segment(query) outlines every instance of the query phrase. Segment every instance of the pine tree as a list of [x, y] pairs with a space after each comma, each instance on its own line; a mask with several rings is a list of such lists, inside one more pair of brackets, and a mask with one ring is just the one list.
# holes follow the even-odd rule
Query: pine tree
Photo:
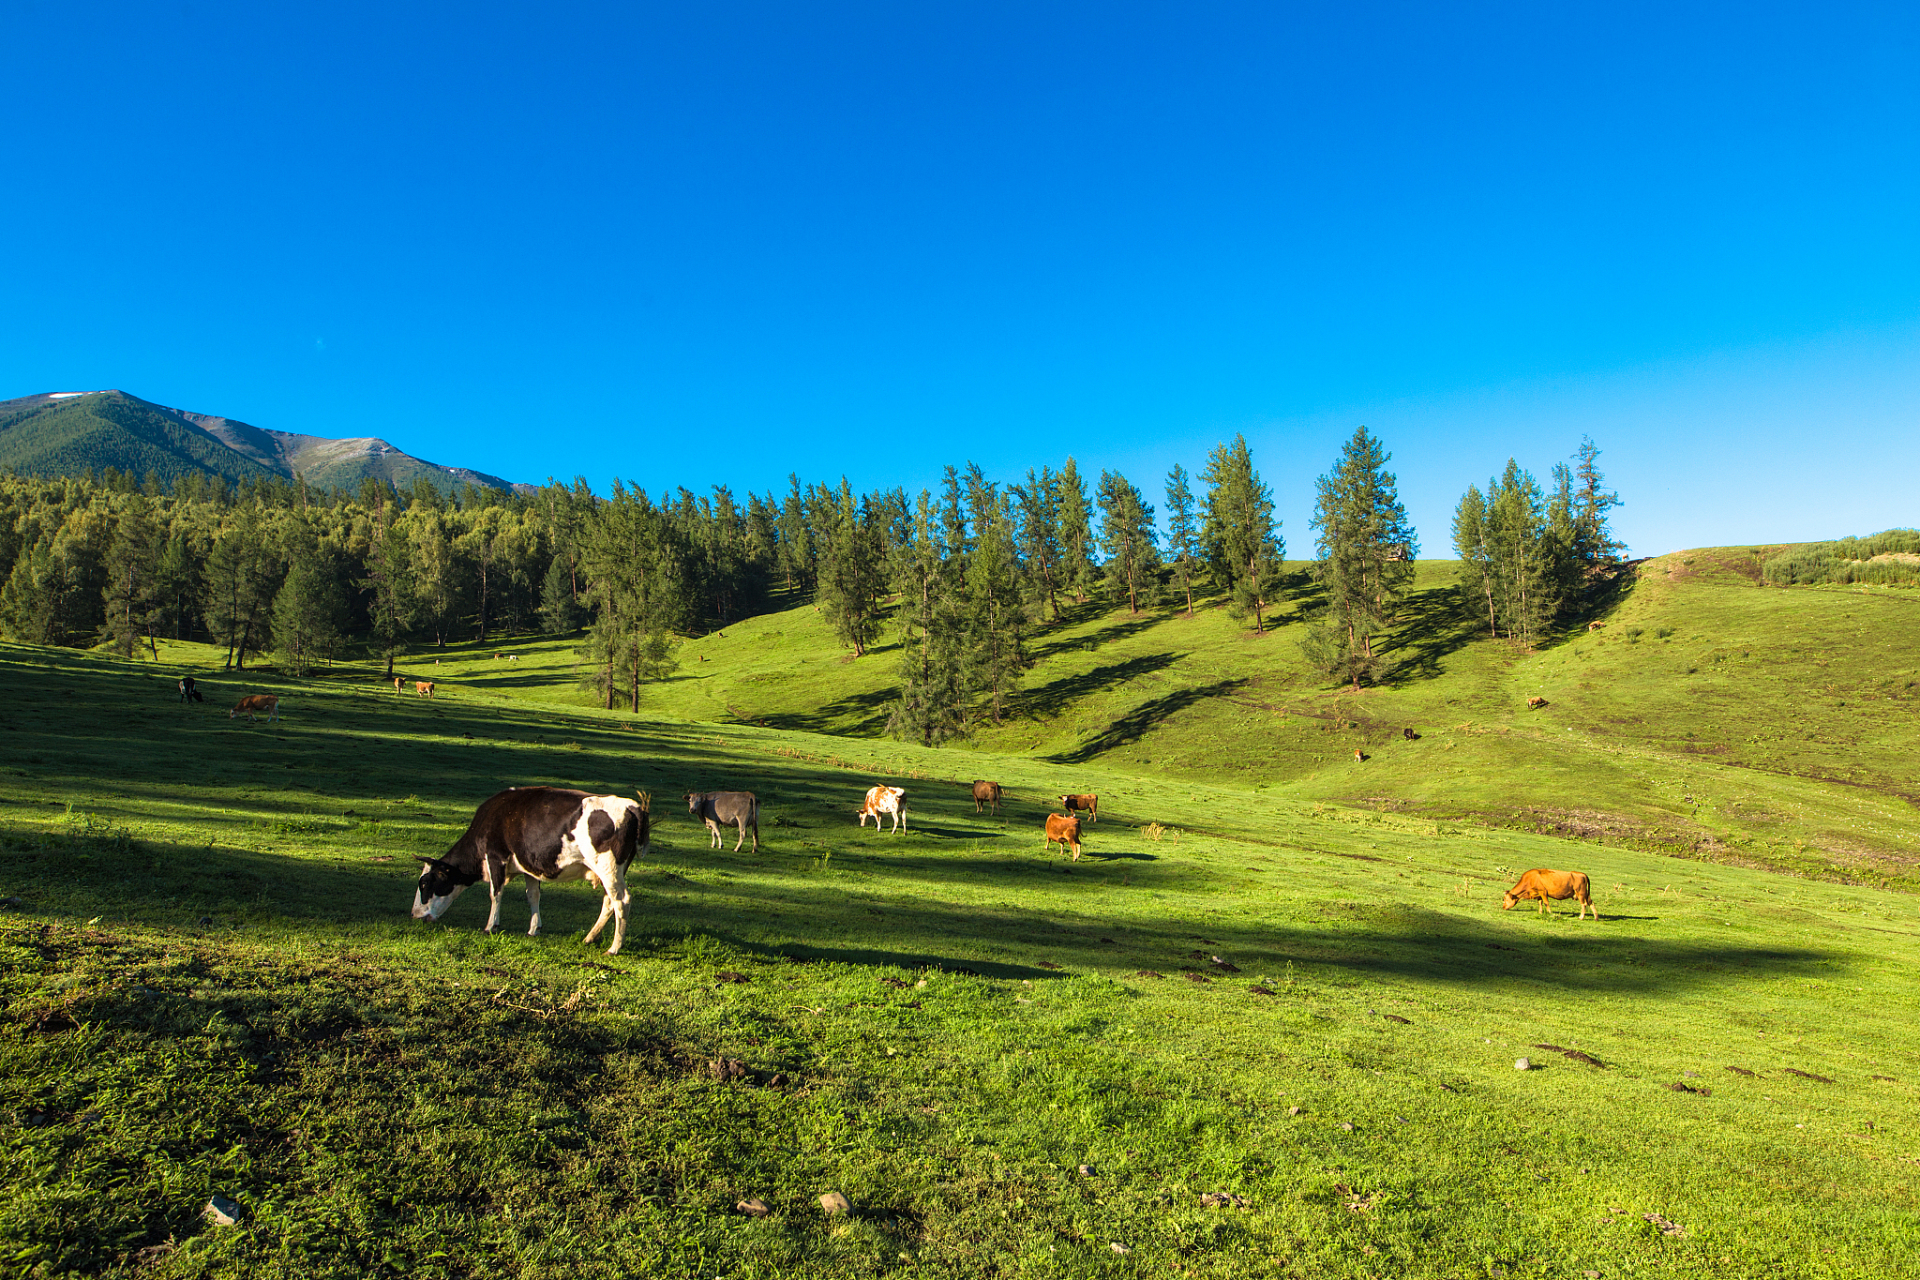
[[539, 615], [544, 629], [549, 635], [562, 636], [570, 634], [581, 625], [583, 612], [573, 594], [568, 563], [557, 554], [551, 561], [543, 582]]
[[[1455, 515], [1456, 550], [1462, 561], [1462, 589], [1477, 587], [1485, 600], [1492, 633], [1530, 646], [1550, 627], [1561, 607], [1571, 549], [1560, 544], [1563, 533], [1555, 530], [1549, 500], [1534, 477], [1510, 459], [1501, 475], [1491, 480], [1485, 498], [1470, 487]], [[1561, 530], [1571, 527], [1570, 508], [1562, 485]]]
[[408, 560], [409, 542], [405, 528], [401, 527], [398, 503], [381, 496], [377, 489], [368, 494], [380, 503], [371, 509], [368, 546], [365, 561], [365, 575], [359, 583], [372, 594], [368, 604], [370, 628], [377, 652], [385, 658], [387, 677], [393, 677], [395, 658], [413, 623], [415, 611]]
[[863, 503], [857, 503], [847, 480], [843, 476], [833, 513], [830, 537], [822, 539], [818, 589], [821, 608], [841, 641], [854, 649], [856, 657], [863, 656], [880, 632], [880, 605], [884, 592], [882, 550], [873, 519]]
[[1617, 494], [1604, 489], [1604, 477], [1596, 465], [1600, 451], [1589, 436], [1584, 436], [1577, 451], [1571, 507], [1574, 528], [1573, 555], [1587, 583], [1617, 567], [1623, 545], [1612, 536], [1607, 513], [1623, 503]]
[[1026, 620], [1010, 506], [975, 465], [969, 465], [968, 501], [972, 549], [964, 567], [964, 593], [967, 637], [971, 644], [973, 662], [991, 719], [998, 726], [1029, 662], [1024, 647]]
[[1094, 540], [1091, 524], [1091, 510], [1085, 485], [1078, 471], [1076, 461], [1070, 457], [1066, 461], [1056, 481], [1058, 524], [1063, 587], [1082, 603], [1086, 602], [1097, 579], [1097, 571], [1093, 562]]
[[300, 528], [288, 539], [288, 572], [273, 601], [273, 632], [282, 668], [299, 677], [326, 655], [330, 654], [339, 640], [346, 610], [341, 578], [323, 547], [308, 529]]
[[1145, 503], [1139, 490], [1119, 472], [1102, 471], [1097, 490], [1102, 521], [1098, 544], [1106, 558], [1105, 574], [1108, 587], [1116, 598], [1125, 595], [1131, 614], [1139, 614], [1142, 594], [1149, 594], [1157, 584], [1158, 559], [1152, 506]]
[[1205, 501], [1203, 540], [1215, 578], [1229, 594], [1236, 616], [1253, 615], [1257, 632], [1264, 633], [1263, 610], [1269, 605], [1284, 552], [1284, 543], [1278, 535], [1270, 492], [1260, 479], [1243, 436], [1237, 436], [1233, 444], [1216, 446], [1201, 477], [1209, 486]]
[[1457, 505], [1452, 527], [1455, 555], [1460, 564], [1459, 587], [1463, 597], [1478, 604], [1484, 603], [1492, 637], [1499, 638], [1498, 615], [1494, 602], [1492, 553], [1487, 539], [1487, 508], [1485, 498], [1477, 486], [1470, 486]]
[[1056, 623], [1061, 617], [1058, 595], [1062, 587], [1063, 554], [1060, 541], [1057, 478], [1049, 468], [1043, 467], [1037, 475], [1029, 467], [1026, 484], [1013, 489], [1018, 515], [1018, 551], [1033, 594]]
[[1194, 518], [1194, 502], [1187, 474], [1182, 466], [1176, 463], [1167, 476], [1166, 493], [1168, 521], [1167, 550], [1178, 582], [1185, 596], [1187, 617], [1194, 617], [1192, 582], [1193, 561], [1198, 549], [1198, 538]]
[[409, 591], [427, 625], [433, 630], [436, 646], [443, 648], [452, 623], [457, 594], [454, 552], [446, 517], [437, 507], [416, 505], [408, 510], [409, 543], [407, 563], [412, 575]]
[[106, 558], [107, 582], [104, 599], [105, 622], [101, 638], [111, 641], [123, 656], [130, 659], [143, 632], [152, 645], [151, 629], [158, 612], [155, 601], [156, 571], [159, 557], [158, 530], [147, 496], [136, 492], [128, 498], [120, 513], [114, 537]]
[[938, 510], [930, 494], [922, 489], [912, 514], [911, 534], [894, 553], [892, 580], [900, 596], [901, 678], [900, 692], [889, 713], [887, 732], [903, 740], [934, 747], [966, 733], [965, 709], [976, 694], [973, 669], [961, 640], [965, 629], [949, 590]]
[[1397, 495], [1395, 477], [1384, 469], [1390, 455], [1362, 425], [1347, 442], [1333, 467], [1317, 481], [1317, 500], [1312, 525], [1318, 535], [1312, 575], [1324, 591], [1325, 601], [1312, 621], [1302, 650], [1324, 672], [1349, 681], [1357, 693], [1363, 680], [1378, 680], [1386, 667], [1374, 641], [1392, 622], [1396, 604], [1412, 584], [1417, 546], [1414, 533]]
[[215, 541], [207, 562], [208, 622], [215, 632], [225, 636], [228, 648], [226, 668], [243, 670], [248, 650], [264, 651], [269, 642], [269, 607], [279, 585], [279, 556], [268, 539], [257, 503], [249, 502], [235, 507], [231, 520]]

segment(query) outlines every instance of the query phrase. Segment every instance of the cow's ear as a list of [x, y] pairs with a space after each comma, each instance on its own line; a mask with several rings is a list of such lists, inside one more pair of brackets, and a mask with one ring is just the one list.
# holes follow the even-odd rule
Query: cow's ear
[[445, 864], [439, 859], [418, 855], [414, 855], [417, 860], [430, 867], [444, 867]]

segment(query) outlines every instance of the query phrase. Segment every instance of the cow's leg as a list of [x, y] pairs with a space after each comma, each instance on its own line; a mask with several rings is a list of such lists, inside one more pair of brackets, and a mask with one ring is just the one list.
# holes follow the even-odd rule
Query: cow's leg
[[[758, 830], [757, 812], [752, 819], [751, 825], [753, 840], [753, 851], [757, 856], [760, 846], [760, 834]], [[877, 819], [876, 821], [876, 831], [877, 829]]]
[[718, 822], [712, 819], [708, 819], [707, 824], [710, 834], [710, 849], [723, 848], [723, 843]]
[[530, 907], [531, 916], [528, 937], [538, 936], [541, 922], [540, 906], [541, 902], [541, 883], [536, 877], [529, 875], [527, 879], [527, 895]]
[[[608, 921], [615, 914], [614, 899], [614, 885], [606, 866], [601, 866], [588, 871], [588, 879], [603, 891], [603, 902], [598, 918], [583, 940], [584, 945], [593, 943]], [[616, 948], [619, 932], [616, 927]]]
[[497, 885], [491, 879], [487, 881], [490, 893], [490, 912], [484, 931], [490, 935], [498, 928], [502, 906], [502, 899], [509, 877], [504, 875]]

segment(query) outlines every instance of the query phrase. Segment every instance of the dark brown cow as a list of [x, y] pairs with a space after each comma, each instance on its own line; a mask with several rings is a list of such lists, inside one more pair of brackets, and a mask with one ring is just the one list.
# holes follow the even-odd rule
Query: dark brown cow
[[1406, 741], [1418, 741], [1420, 736], [1410, 727], [1403, 727], [1403, 736]]
[[1551, 914], [1548, 899], [1559, 900], [1575, 897], [1581, 905], [1580, 919], [1584, 919], [1589, 909], [1597, 921], [1601, 917], [1591, 903], [1589, 878], [1585, 873], [1556, 871], [1545, 869], [1532, 869], [1524, 873], [1517, 884], [1503, 896], [1503, 910], [1510, 910], [1521, 900], [1536, 900], [1541, 911]]
[[180, 700], [184, 702], [204, 702], [203, 696], [197, 687], [195, 679], [189, 676], [181, 678], [177, 686], [179, 692]]
[[982, 812], [983, 805], [998, 817], [1003, 796], [1002, 786], [996, 782], [976, 780], [971, 783], [973, 801], [976, 807], [976, 813]]
[[229, 717], [231, 719], [245, 713], [250, 723], [259, 715], [264, 714], [270, 722], [277, 719], [279, 697], [275, 695], [245, 695], [230, 712]]
[[1097, 794], [1068, 794], [1060, 797], [1063, 809], [1070, 814], [1080, 810], [1088, 813], [1090, 822], [1097, 823]]
[[499, 792], [481, 805], [465, 833], [441, 858], [424, 858], [411, 915], [418, 920], [437, 920], [464, 889], [484, 879], [489, 888], [492, 904], [485, 930], [491, 934], [499, 925], [503, 892], [514, 874], [525, 875], [531, 912], [529, 937], [539, 933], [541, 883], [587, 878], [604, 893], [601, 915], [583, 941], [593, 943], [611, 917], [616, 927], [608, 954], [617, 953], [623, 945], [629, 899], [625, 878], [628, 865], [649, 848], [650, 822], [648, 799], [633, 800], [561, 788], [527, 787]]
[[1077, 816], [1048, 814], [1045, 821], [1046, 851], [1050, 853], [1054, 844], [1059, 842], [1064, 853], [1071, 848], [1072, 860], [1078, 860], [1081, 854], [1080, 837], [1080, 821]]

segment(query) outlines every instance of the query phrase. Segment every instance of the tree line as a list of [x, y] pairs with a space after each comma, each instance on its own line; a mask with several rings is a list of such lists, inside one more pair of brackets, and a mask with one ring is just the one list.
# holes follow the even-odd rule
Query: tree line
[[[1256, 631], [1265, 631], [1283, 590], [1284, 545], [1272, 498], [1243, 437], [1212, 449], [1197, 477], [1176, 464], [1161, 486], [1163, 521], [1146, 492], [1118, 471], [1085, 476], [1072, 458], [1003, 485], [975, 465], [946, 468], [936, 488], [870, 490], [790, 479], [785, 493], [648, 492], [616, 480], [604, 498], [580, 480], [516, 494], [471, 486], [447, 496], [423, 480], [405, 492], [371, 479], [352, 492], [272, 479], [238, 485], [191, 475], [169, 487], [112, 472], [53, 480], [0, 475], [0, 633], [32, 644], [109, 644], [126, 656], [164, 636], [219, 644], [231, 670], [267, 655], [296, 675], [351, 652], [393, 663], [408, 651], [532, 630], [580, 637], [582, 679], [605, 706], [638, 705], [644, 685], [672, 669], [677, 641], [784, 604], [812, 601], [857, 658], [896, 637], [899, 687], [889, 715], [893, 734], [933, 745], [1004, 717], [1029, 665], [1034, 633], [1092, 599], [1138, 612], [1167, 603], [1192, 615], [1197, 594], [1218, 596]], [[1411, 583], [1417, 547], [1378, 439], [1361, 427], [1317, 488], [1313, 600], [1302, 650], [1324, 671], [1357, 685], [1386, 675], [1382, 642]], [[1509, 464], [1509, 486], [1478, 502], [1462, 570], [1466, 598], [1492, 600], [1495, 633], [1523, 637], [1547, 624], [1554, 607], [1556, 506], [1541, 503], [1545, 524], [1513, 559], [1512, 530], [1524, 526], [1526, 476]], [[1568, 545], [1589, 556], [1617, 550], [1605, 533], [1606, 495], [1595, 472], [1568, 496]]]

